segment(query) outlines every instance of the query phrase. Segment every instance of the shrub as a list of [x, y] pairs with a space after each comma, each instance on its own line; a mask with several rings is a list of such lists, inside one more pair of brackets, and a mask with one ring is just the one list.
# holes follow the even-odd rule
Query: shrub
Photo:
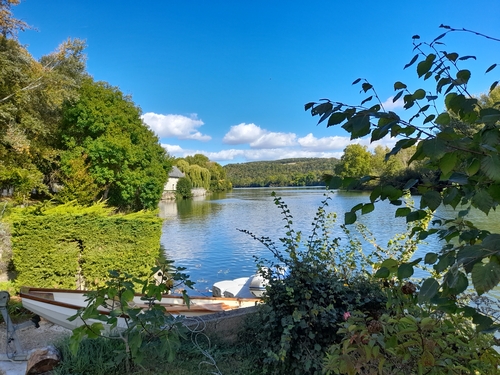
[[189, 178], [183, 177], [184, 178], [180, 178], [178, 182], [177, 181], [176, 193], [179, 197], [183, 199], [187, 199], [192, 197], [192, 193], [191, 190], [193, 186]]
[[[312, 234], [303, 246], [301, 242], [301, 233], [292, 229], [292, 217], [287, 207], [280, 198], [275, 198], [275, 203], [281, 209], [285, 221], [286, 237], [281, 239], [285, 251], [279, 251], [271, 239], [264, 237], [258, 237], [247, 231], [243, 231], [262, 243], [273, 253], [276, 263], [272, 262], [269, 268], [261, 268], [261, 272], [269, 280], [264, 299], [265, 304], [260, 311], [259, 331], [255, 337], [267, 356], [264, 360], [264, 371], [269, 373], [306, 374], [322, 374], [322, 362], [327, 348], [332, 344], [341, 340], [337, 332], [339, 323], [344, 321], [349, 312], [357, 308], [375, 317], [381, 313], [385, 300], [378, 285], [362, 276], [341, 277], [336, 271], [340, 266], [334, 261], [343, 262], [342, 256], [331, 256], [335, 252], [339, 252], [339, 238], [330, 239], [331, 216], [324, 213], [328, 197], [319, 209], [314, 221]], [[347, 259], [349, 254], [344, 254]]]
[[113, 215], [113, 209], [107, 208], [101, 203], [88, 207], [79, 206], [73, 203], [56, 206], [48, 204], [40, 204], [26, 208], [15, 208], [7, 219], [10, 224], [12, 236], [13, 263], [17, 274], [16, 284], [20, 286], [25, 285], [34, 285], [40, 287], [50, 287], [69, 288], [82, 287], [90, 289], [103, 284], [108, 275], [108, 270], [115, 269], [143, 278], [149, 275], [150, 268], [154, 265], [159, 255], [159, 247], [162, 220], [158, 218], [154, 212], [140, 212], [124, 215]]
[[[404, 308], [395, 310], [375, 318], [360, 312], [353, 313], [338, 332], [344, 336], [341, 342], [331, 346], [325, 358], [325, 374], [344, 374], [348, 375], [365, 374], [475, 374], [499, 374], [500, 355], [493, 347], [494, 340], [493, 335], [477, 332], [475, 325], [466, 313], [449, 315], [442, 313], [429, 313], [429, 309], [425, 309], [411, 303], [404, 303]], [[406, 293], [415, 291], [406, 284], [403, 289]]]

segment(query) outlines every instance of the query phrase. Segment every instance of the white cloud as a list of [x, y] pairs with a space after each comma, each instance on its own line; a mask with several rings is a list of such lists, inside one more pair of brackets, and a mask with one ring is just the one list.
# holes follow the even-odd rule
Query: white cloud
[[181, 146], [177, 145], [163, 144], [161, 144], [162, 147], [166, 149], [169, 154], [175, 156], [178, 154], [182, 153], [184, 151]]
[[280, 149], [265, 149], [245, 150], [244, 156], [247, 161], [271, 160], [275, 160], [291, 158], [328, 158], [335, 157], [340, 158], [343, 152], [319, 152], [297, 149]]
[[223, 138], [223, 143], [228, 144], [236, 145], [237, 144], [244, 144], [253, 142], [267, 132], [258, 126], [252, 123], [248, 124], [242, 123], [238, 125], [232, 126], [229, 131]]
[[369, 150], [373, 151], [374, 150], [376, 146], [380, 145], [385, 147], [386, 146], [390, 148], [391, 149], [393, 148], [398, 139], [394, 138], [391, 138], [388, 136], [385, 137], [372, 143], [370, 143], [370, 139], [369, 138], [365, 138], [355, 141], [357, 142], [353, 141], [352, 143], [359, 143], [359, 144], [367, 146]]
[[313, 151], [322, 151], [343, 150], [348, 144], [353, 143], [349, 137], [344, 137], [336, 136], [330, 137], [316, 138], [311, 132], [307, 136], [298, 139], [298, 144], [304, 148], [309, 149]]
[[236, 145], [241, 144], [249, 144], [251, 148], [261, 149], [285, 147], [296, 145], [296, 135], [292, 133], [270, 132], [252, 123], [248, 124], [242, 123], [231, 127], [229, 131], [224, 137], [222, 141], [226, 144]]
[[188, 117], [180, 115], [169, 114], [165, 115], [148, 112], [141, 116], [142, 120], [161, 138], [169, 138], [171, 137], [183, 140], [187, 139], [192, 140], [207, 141], [211, 139], [209, 135], [204, 135], [196, 129], [204, 125], [202, 120], [197, 118], [197, 114], [192, 114]]
[[392, 96], [382, 103], [383, 107], [386, 111], [395, 111], [393, 110], [404, 108], [404, 102], [401, 98], [393, 102], [393, 96]]
[[271, 132], [264, 134], [255, 141], [250, 143], [250, 147], [258, 149], [267, 149], [274, 148], [287, 147], [292, 146], [296, 144], [296, 135], [292, 133], [284, 133]]

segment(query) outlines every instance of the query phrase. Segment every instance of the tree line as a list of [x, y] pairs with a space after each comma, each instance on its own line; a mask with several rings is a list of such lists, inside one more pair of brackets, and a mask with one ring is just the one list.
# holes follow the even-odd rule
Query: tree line
[[327, 173], [332, 173], [333, 169], [338, 162], [337, 158], [291, 158], [273, 161], [262, 161], [245, 163], [231, 164], [224, 166], [226, 172], [234, 187], [262, 187], [285, 186], [317, 186], [324, 185], [322, 176]]

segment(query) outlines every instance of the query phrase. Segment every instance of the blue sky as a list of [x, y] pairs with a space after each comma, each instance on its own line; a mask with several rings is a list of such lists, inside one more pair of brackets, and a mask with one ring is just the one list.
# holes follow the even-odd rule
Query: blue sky
[[[48, 54], [69, 37], [87, 40], [87, 68], [94, 79], [106, 81], [130, 95], [143, 112], [143, 119], [157, 134], [170, 155], [181, 157], [199, 152], [222, 164], [293, 157], [340, 157], [349, 140], [348, 134], [339, 127], [326, 128], [304, 110], [304, 103], [325, 98], [358, 105], [367, 95], [359, 94], [359, 88], [350, 84], [358, 77], [366, 78], [374, 85], [382, 101], [392, 103], [393, 83], [401, 80], [413, 90], [421, 87], [431, 90], [432, 82], [419, 81], [414, 67], [403, 71], [404, 66], [413, 56], [411, 37], [416, 33], [429, 42], [441, 33], [440, 24], [469, 29], [500, 38], [500, 2], [496, 0], [412, 1], [306, 1], [152, 0], [143, 2], [123, 0], [25, 0], [13, 9], [14, 14], [39, 30], [22, 32], [18, 38], [36, 58]], [[500, 62], [499, 43], [464, 33], [454, 33], [444, 38], [448, 52], [477, 56], [478, 60], [469, 63], [473, 74], [468, 89], [475, 94], [484, 93], [500, 73], [483, 74], [489, 65]], [[404, 114], [398, 105], [393, 108], [408, 118], [414, 113]], [[359, 140], [364, 144], [369, 145], [368, 140]], [[382, 142], [390, 146], [389, 139]]]

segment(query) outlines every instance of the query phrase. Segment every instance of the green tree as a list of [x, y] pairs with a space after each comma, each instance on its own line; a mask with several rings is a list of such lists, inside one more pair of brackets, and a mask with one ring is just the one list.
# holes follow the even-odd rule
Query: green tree
[[155, 209], [159, 201], [173, 161], [160, 145], [157, 137], [141, 122], [139, 110], [129, 97], [124, 96], [119, 89], [102, 82], [95, 82], [87, 77], [83, 82], [77, 99], [67, 101], [64, 105], [61, 139], [62, 149], [72, 150], [80, 146], [88, 161], [89, 171], [102, 193], [99, 197], [107, 200], [110, 205], [126, 210]]
[[[472, 75], [470, 70], [460, 67], [464, 60], [474, 61], [474, 56], [462, 56], [441, 45], [447, 34], [458, 31], [471, 32], [465, 29], [458, 30], [441, 24], [445, 31], [429, 43], [421, 42], [418, 35], [413, 37], [415, 55], [404, 68], [415, 65], [418, 76], [424, 80], [432, 77], [436, 85], [431, 88], [411, 90], [401, 80], [394, 83], [395, 94], [393, 101], [403, 98], [404, 109], [410, 112], [406, 120], [393, 112], [385, 110], [372, 85], [367, 80], [357, 79], [352, 84], [361, 85], [362, 92], [367, 93], [360, 106], [327, 100], [322, 103], [306, 103], [306, 110], [311, 110], [313, 116], [320, 116], [320, 121], [327, 120], [328, 126], [341, 125], [354, 139], [370, 135], [373, 142], [389, 135], [398, 139], [390, 154], [394, 155], [415, 145], [416, 149], [409, 161], [421, 161], [439, 173], [439, 179], [430, 181], [414, 180], [407, 181], [405, 188], [416, 187], [422, 195], [419, 208], [397, 208], [396, 216], [406, 217], [408, 223], [428, 218], [442, 205], [457, 208], [461, 203], [461, 209], [454, 212], [453, 217], [438, 217], [433, 221], [442, 228], [415, 228], [421, 240], [434, 233], [447, 242], [439, 254], [429, 252], [422, 260], [433, 267], [439, 278], [429, 277], [423, 282], [418, 298], [420, 304], [431, 303], [448, 312], [464, 312], [471, 317], [480, 330], [492, 325], [492, 319], [477, 312], [472, 312], [469, 306], [460, 304], [455, 297], [465, 291], [471, 279], [476, 292], [480, 295], [490, 290], [500, 283], [500, 233], [490, 233], [475, 226], [466, 216], [473, 206], [487, 214], [500, 203], [500, 110], [496, 107], [486, 106], [468, 92], [468, 84]], [[364, 213], [372, 211], [375, 202], [388, 199], [394, 205], [400, 205], [405, 190], [389, 185], [381, 184], [375, 188], [370, 197], [371, 203], [356, 205], [345, 217], [347, 225], [356, 220], [358, 210]], [[412, 274], [414, 264], [404, 263], [395, 267], [399, 276]], [[471, 136], [466, 136], [453, 126], [453, 118], [470, 126]], [[328, 179], [329, 188], [338, 188], [350, 183], [337, 176]], [[383, 267], [377, 272], [379, 277], [388, 277], [393, 272]], [[495, 89], [499, 81], [494, 81], [490, 87], [490, 92]], [[491, 72], [497, 65], [493, 64], [485, 72]], [[441, 102], [446, 109], [440, 113]], [[379, 100], [367, 107], [372, 100]], [[473, 32], [480, 37], [484, 35]]]
[[[26, 196], [35, 190], [39, 193], [48, 193], [47, 186], [51, 186], [54, 174], [58, 167], [58, 150], [57, 137], [61, 116], [61, 105], [64, 100], [75, 95], [78, 86], [76, 81], [67, 77], [68, 71], [57, 70], [68, 62], [70, 49], [74, 52], [72, 59], [80, 64], [79, 74], [83, 74], [85, 65], [82, 53], [85, 44], [80, 41], [68, 41], [62, 44], [52, 56], [43, 63], [36, 61], [17, 41], [0, 36], [0, 107], [0, 161], [2, 165], [0, 184], [3, 188], [14, 188], [14, 194]], [[22, 185], [17, 184], [16, 179], [12, 177], [13, 173], [28, 177]]]
[[194, 187], [202, 187], [213, 192], [230, 190], [232, 186], [231, 182], [227, 179], [225, 169], [218, 163], [210, 161], [208, 157], [202, 154], [196, 154], [176, 161], [176, 164], [182, 172], [184, 172], [191, 181]]
[[487, 94], [482, 94], [479, 99], [480, 104], [482, 107], [489, 108], [500, 108], [500, 86], [496, 87]]
[[89, 205], [95, 202], [101, 191], [89, 171], [89, 167], [87, 163], [88, 156], [84, 154], [82, 148], [80, 147], [63, 154], [62, 168], [59, 173], [58, 178], [62, 185], [59, 192], [56, 195], [56, 199], [62, 203], [66, 203], [75, 200], [82, 205]]
[[210, 186], [210, 171], [206, 168], [204, 168], [196, 164], [194, 164], [189, 166], [189, 167], [185, 173], [190, 180], [194, 188], [204, 188], [208, 190]]
[[372, 173], [376, 176], [383, 178], [387, 178], [394, 177], [404, 169], [404, 165], [401, 159], [396, 156], [397, 155], [392, 155], [388, 158], [385, 156], [390, 153], [390, 149], [386, 146], [386, 147], [379, 145], [375, 147], [373, 155], [372, 154], [371, 165]]
[[178, 179], [178, 181], [176, 187], [176, 192], [179, 197], [183, 199], [188, 199], [192, 197], [192, 191], [191, 191], [193, 187], [191, 182], [189, 178], [185, 177]]
[[335, 167], [335, 172], [337, 176], [359, 178], [370, 174], [371, 170], [371, 153], [368, 151], [366, 146], [362, 146], [358, 144], [351, 144], [346, 147], [339, 163]]
[[206, 168], [208, 164], [210, 161], [208, 157], [202, 154], [196, 154], [192, 156], [186, 156], [184, 159], [191, 165], [198, 165], [201, 167]]

